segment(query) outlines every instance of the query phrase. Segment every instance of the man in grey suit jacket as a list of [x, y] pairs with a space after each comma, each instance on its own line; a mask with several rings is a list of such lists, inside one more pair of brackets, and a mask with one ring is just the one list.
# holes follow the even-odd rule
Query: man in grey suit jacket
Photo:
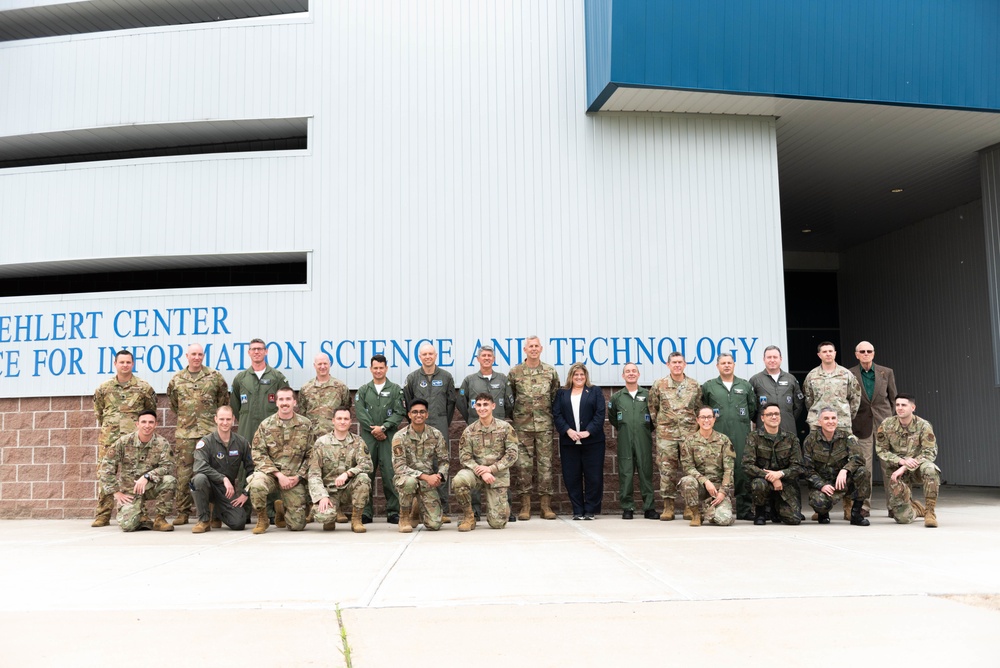
[[[873, 446], [874, 435], [882, 421], [894, 415], [894, 405], [897, 393], [893, 369], [874, 364], [874, 347], [869, 341], [862, 341], [855, 347], [855, 355], [860, 363], [850, 369], [862, 387], [861, 402], [858, 412], [852, 423], [852, 430], [860, 444], [870, 480], [872, 473]], [[869, 499], [865, 499], [862, 515], [868, 516], [870, 512]], [[888, 500], [888, 488], [886, 484], [886, 494]]]

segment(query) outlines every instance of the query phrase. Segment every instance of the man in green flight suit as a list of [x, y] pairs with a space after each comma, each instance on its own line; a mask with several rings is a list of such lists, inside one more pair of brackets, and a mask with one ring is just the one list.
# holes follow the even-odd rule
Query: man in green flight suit
[[[756, 415], [757, 404], [754, 389], [748, 381], [734, 377], [735, 361], [731, 353], [720, 353], [717, 358], [717, 368], [721, 375], [702, 384], [703, 404], [713, 409], [716, 417], [715, 430], [725, 434], [733, 444], [737, 462], [742, 462], [746, 439], [750, 432], [752, 423]], [[742, 465], [735, 467], [735, 492], [734, 509], [738, 518], [748, 520], [753, 517], [749, 486]]]
[[398, 495], [393, 481], [394, 477], [391, 444], [405, 413], [402, 388], [386, 378], [387, 360], [384, 355], [378, 354], [371, 358], [369, 368], [373, 379], [359, 388], [355, 397], [355, 406], [360, 434], [369, 450], [373, 466], [371, 492], [362, 514], [362, 523], [371, 522], [374, 515], [372, 500], [375, 491], [374, 476], [377, 470], [381, 476], [383, 492], [386, 500], [387, 523], [398, 524], [400, 511]]
[[647, 519], [658, 520], [652, 482], [652, 437], [653, 425], [647, 404], [648, 390], [638, 385], [640, 374], [637, 364], [627, 363], [623, 369], [622, 377], [625, 381], [625, 387], [611, 396], [608, 413], [611, 424], [617, 431], [617, 446], [622, 519], [631, 520], [634, 514], [633, 473], [638, 475], [640, 492], [643, 500], [643, 516]]

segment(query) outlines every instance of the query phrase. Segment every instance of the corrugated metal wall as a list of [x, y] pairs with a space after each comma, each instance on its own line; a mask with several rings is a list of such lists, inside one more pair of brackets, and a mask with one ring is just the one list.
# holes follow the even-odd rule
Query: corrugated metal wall
[[[304, 343], [306, 366], [287, 372], [295, 387], [311, 375], [310, 358], [326, 340], [452, 338], [453, 375], [464, 378], [478, 337], [578, 337], [610, 354], [609, 337], [687, 338], [687, 358], [696, 359], [699, 339], [703, 359], [721, 347], [738, 351], [741, 376], [753, 372], [744, 359], [759, 365], [764, 345], [785, 342], [774, 121], [768, 118], [641, 115], [587, 116], [583, 3], [399, 1], [378, 3], [314, 2], [308, 21], [145, 30], [103, 36], [39, 40], [0, 47], [0, 135], [120, 123], [276, 116], [311, 116], [308, 152], [149, 159], [54, 168], [24, 168], [0, 172], [0, 217], [6, 230], [0, 263], [125, 256], [219, 252], [311, 251], [311, 285], [301, 289], [172, 291], [160, 294], [0, 300], [4, 314], [99, 310], [105, 313], [102, 341], [80, 343], [90, 359], [94, 345], [186, 344], [195, 336], [116, 337], [108, 324], [118, 309], [221, 305], [228, 310], [230, 335], [196, 337], [217, 344], [261, 338]], [[33, 377], [28, 348], [21, 377], [0, 382], [0, 394], [10, 396], [85, 394], [97, 384], [93, 362], [83, 377]], [[602, 384], [620, 383], [620, 367], [593, 361], [595, 379]], [[366, 369], [335, 366], [333, 372], [355, 386], [370, 378]], [[372, 350], [346, 347], [344, 361], [366, 361]], [[643, 383], [665, 374], [665, 364], [643, 366]], [[701, 380], [717, 375], [711, 362], [689, 368]], [[171, 374], [142, 372], [161, 391]], [[543, 353], [547, 361], [558, 361], [554, 342]], [[563, 347], [562, 371], [570, 362], [570, 342]], [[401, 381], [408, 369], [395, 368], [390, 377]], [[739, 337], [753, 345], [745, 356]]]
[[980, 152], [979, 164], [983, 197], [983, 212], [988, 286], [990, 301], [991, 327], [993, 351], [993, 377], [995, 386], [1000, 386], [1000, 145]]
[[957, 484], [1000, 486], [1000, 443], [994, 419], [1000, 412], [1000, 390], [994, 384], [991, 324], [981, 202], [977, 201], [891, 234], [843, 254], [840, 272], [841, 326], [844, 353], [841, 362], [848, 367], [856, 364], [853, 352], [856, 342], [865, 339], [875, 344], [875, 362], [894, 368], [899, 391], [917, 396], [917, 413], [932, 423], [939, 440], [939, 463], [944, 481]]

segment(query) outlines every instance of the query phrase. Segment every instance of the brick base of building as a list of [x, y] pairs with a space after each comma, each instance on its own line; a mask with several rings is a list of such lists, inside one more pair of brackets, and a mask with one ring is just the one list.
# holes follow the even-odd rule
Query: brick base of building
[[[96, 501], [97, 441], [99, 432], [92, 406], [92, 396], [42, 398], [0, 399], [0, 518], [65, 519], [92, 517]], [[616, 436], [610, 424], [606, 423], [607, 449], [605, 464], [603, 509], [606, 514], [620, 511]], [[558, 459], [558, 442], [556, 438], [554, 510], [562, 515], [572, 511], [564, 489]], [[158, 395], [159, 433], [173, 443], [174, 416], [164, 395]], [[466, 425], [459, 417], [452, 424], [450, 436], [452, 457], [451, 468], [452, 477], [462, 468], [457, 458], [458, 440]], [[385, 513], [381, 478], [376, 475], [376, 514]], [[635, 482], [636, 508], [643, 508]], [[658, 490], [658, 478], [654, 468], [654, 489]], [[533, 506], [537, 514], [537, 498], [533, 498]], [[515, 499], [515, 510], [520, 506]]]

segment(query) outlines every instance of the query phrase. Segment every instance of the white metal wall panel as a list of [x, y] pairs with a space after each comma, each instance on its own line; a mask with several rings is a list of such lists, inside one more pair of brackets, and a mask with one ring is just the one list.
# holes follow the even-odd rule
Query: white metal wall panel
[[[78, 106], [40, 125], [16, 104], [14, 118], [0, 120], [1, 134], [109, 123], [299, 115], [312, 117], [308, 151], [144, 160], [0, 171], [0, 217], [8, 231], [0, 262], [217, 252], [311, 251], [311, 283], [300, 288], [228, 289], [0, 300], [0, 316], [87, 311], [104, 313], [98, 338], [74, 342], [7, 342], [0, 319], [0, 350], [16, 349], [21, 359], [18, 377], [0, 376], [0, 395], [89, 394], [101, 379], [97, 347], [185, 345], [196, 340], [235, 351], [228, 363], [210, 352], [209, 361], [231, 378], [243, 362], [235, 346], [255, 335], [277, 343], [269, 362], [288, 345], [305, 351], [305, 365], [281, 363], [296, 388], [311, 375], [311, 354], [343, 344], [333, 372], [354, 387], [370, 378], [366, 365], [373, 340], [410, 342], [410, 367], [397, 360], [390, 377], [399, 382], [417, 364], [412, 349], [421, 338], [446, 340], [445, 363], [458, 380], [468, 374], [477, 339], [497, 338], [518, 362], [517, 339], [536, 332], [563, 376], [573, 356], [569, 339], [579, 338], [597, 383], [619, 384], [624, 352], [614, 365], [610, 338], [630, 339], [629, 358], [640, 359], [645, 384], [667, 372], [659, 356], [683, 345], [691, 374], [703, 381], [716, 374], [711, 355], [720, 349], [736, 351], [740, 376], [758, 369], [765, 344], [786, 343], [774, 122], [770, 118], [647, 114], [587, 115], [582, 1], [481, 3], [399, 0], [379, 3], [314, 2], [310, 23], [134, 32], [126, 35], [0, 48], [0, 82], [35, 106], [35, 86], [10, 63], [50, 57], [82, 67], [59, 102]], [[110, 324], [119, 309], [226, 308], [228, 333], [117, 337]], [[34, 377], [34, 349], [82, 349], [84, 374], [55, 376], [44, 368]], [[154, 373], [147, 358], [138, 369], [161, 392], [172, 374], [169, 365]], [[662, 344], [652, 365], [637, 349], [635, 338]]]
[[[855, 343], [864, 339], [874, 343], [876, 362], [894, 368], [898, 390], [916, 396], [918, 414], [933, 423], [939, 442], [939, 463], [944, 481], [957, 484], [997, 486], [1000, 482], [1000, 444], [989, 417], [1000, 413], [1000, 390], [994, 385], [990, 329], [991, 324], [983, 230], [982, 203], [977, 201], [843, 253], [839, 276], [845, 364], [853, 367]], [[932, 258], [934, 263], [915, 262], [913, 258]]]

